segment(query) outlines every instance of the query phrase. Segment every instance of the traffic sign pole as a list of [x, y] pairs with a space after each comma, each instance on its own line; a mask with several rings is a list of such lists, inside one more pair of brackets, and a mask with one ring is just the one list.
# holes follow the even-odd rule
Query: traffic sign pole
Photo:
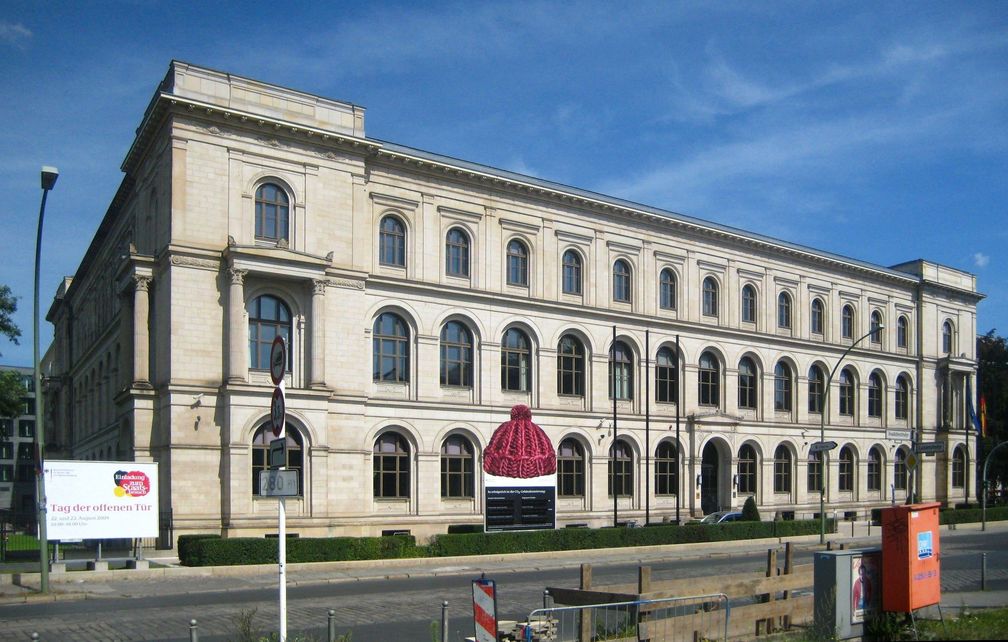
[[[270, 373], [272, 382], [276, 386], [271, 401], [270, 411], [273, 433], [278, 438], [285, 438], [284, 432], [286, 409], [285, 405], [284, 382], [288, 357], [286, 342], [283, 337], [278, 335], [272, 342], [270, 356]], [[286, 581], [285, 571], [286, 561], [286, 528], [285, 499], [281, 494], [278, 498], [278, 557], [280, 626], [279, 635], [279, 642], [286, 642], [287, 636]]]

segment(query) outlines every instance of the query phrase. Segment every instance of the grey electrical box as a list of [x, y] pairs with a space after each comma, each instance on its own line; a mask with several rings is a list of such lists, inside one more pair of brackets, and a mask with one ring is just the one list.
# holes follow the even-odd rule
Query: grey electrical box
[[880, 547], [837, 551], [817, 552], [814, 557], [814, 623], [816, 631], [829, 639], [843, 639], [858, 638], [862, 636], [866, 619], [880, 607], [882, 559]]

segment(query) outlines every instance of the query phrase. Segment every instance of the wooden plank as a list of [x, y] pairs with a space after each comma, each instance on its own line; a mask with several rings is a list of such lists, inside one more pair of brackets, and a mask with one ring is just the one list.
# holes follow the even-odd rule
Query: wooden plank
[[[813, 564], [795, 566], [792, 574], [767, 578], [763, 572], [745, 574], [687, 578], [675, 580], [657, 581], [652, 577], [651, 592], [641, 597], [645, 599], [656, 599], [656, 596], [672, 597], [718, 593], [724, 593], [731, 597], [749, 597], [776, 591], [794, 590], [814, 586]], [[602, 590], [621, 593], [630, 593], [636, 589], [636, 585], [606, 585]]]
[[[773, 602], [753, 604], [740, 607], [732, 607], [729, 623], [728, 635], [733, 638], [742, 637], [752, 640], [757, 622], [763, 622], [772, 617], [789, 616], [793, 622], [800, 623], [811, 621], [813, 613], [813, 595], [803, 595], [786, 601], [780, 600]], [[676, 631], [675, 639], [683, 638], [691, 631], [696, 631], [701, 639], [720, 639], [724, 631], [724, 621], [720, 618], [708, 618], [698, 621], [695, 614], [663, 618], [653, 617], [649, 622], [649, 630], [656, 635], [661, 632]]]
[[567, 606], [580, 606], [626, 602], [636, 601], [639, 596], [635, 593], [616, 593], [600, 590], [596, 591], [592, 590], [585, 591], [578, 589], [571, 589], [556, 587], [546, 587], [556, 604]]

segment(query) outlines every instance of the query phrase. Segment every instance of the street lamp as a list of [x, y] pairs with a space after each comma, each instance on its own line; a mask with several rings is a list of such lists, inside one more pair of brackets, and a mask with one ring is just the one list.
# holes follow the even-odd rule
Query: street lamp
[[[831, 370], [825, 383], [823, 407], [821, 408], [820, 443], [825, 442], [824, 432], [826, 415], [829, 409], [829, 394], [830, 384], [834, 375], [846, 356], [863, 340], [884, 330], [884, 325], [879, 324], [851, 344], [844, 352]], [[826, 473], [826, 459], [822, 451], [819, 451], [820, 460], [820, 544], [825, 543], [825, 487], [827, 478]]]
[[42, 386], [39, 349], [39, 302], [40, 256], [44, 214], [48, 192], [53, 189], [59, 174], [55, 167], [43, 166], [41, 170], [41, 187], [43, 191], [39, 213], [34, 272], [34, 289], [33, 354], [35, 393], [35, 416], [36, 474], [37, 517], [40, 549], [40, 591], [48, 594], [49, 585], [48, 542], [46, 520], [46, 501], [43, 462], [45, 441], [43, 420], [44, 416], [44, 398]]

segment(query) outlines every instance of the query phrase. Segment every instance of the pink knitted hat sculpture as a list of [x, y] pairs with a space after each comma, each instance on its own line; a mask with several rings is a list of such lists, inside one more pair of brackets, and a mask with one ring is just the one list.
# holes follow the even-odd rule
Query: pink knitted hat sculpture
[[520, 404], [511, 408], [511, 420], [503, 423], [496, 429], [484, 453], [483, 462], [484, 471], [496, 476], [526, 479], [556, 473], [556, 455], [551, 442], [542, 429], [531, 420], [531, 412], [528, 406]]

